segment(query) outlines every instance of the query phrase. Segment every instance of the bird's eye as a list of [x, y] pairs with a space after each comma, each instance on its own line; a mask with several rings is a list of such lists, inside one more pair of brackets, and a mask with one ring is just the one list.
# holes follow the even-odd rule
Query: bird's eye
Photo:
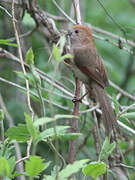
[[78, 34], [80, 32], [77, 30], [75, 30], [75, 33]]

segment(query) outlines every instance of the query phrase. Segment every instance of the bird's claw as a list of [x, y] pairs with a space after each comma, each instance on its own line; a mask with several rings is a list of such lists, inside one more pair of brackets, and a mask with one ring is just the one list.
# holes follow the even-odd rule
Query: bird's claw
[[82, 103], [82, 99], [75, 96], [74, 97], [72, 100], [73, 103], [79, 102]]

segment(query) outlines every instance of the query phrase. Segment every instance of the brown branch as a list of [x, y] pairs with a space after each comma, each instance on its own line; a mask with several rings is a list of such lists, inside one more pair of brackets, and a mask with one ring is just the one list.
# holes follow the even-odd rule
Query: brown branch
[[[72, 163], [76, 160], [76, 146], [77, 140], [71, 140], [69, 143], [69, 163], [73, 164]], [[75, 12], [76, 18], [76, 22], [80, 24], [81, 24], [80, 8], [79, 7], [79, 0], [73, 0]], [[71, 125], [72, 131], [72, 132], [76, 133], [78, 130], [78, 120], [77, 118], [73, 118], [72, 121]], [[75, 78], [76, 82], [75, 97], [79, 98], [80, 96], [80, 82], [78, 78]], [[79, 101], [75, 101], [74, 104], [74, 106], [73, 115], [77, 116], [79, 113]], [[69, 177], [69, 179], [73, 178], [71, 177], [73, 176]]]
[[[23, 60], [22, 52], [18, 33], [16, 26], [15, 19], [14, 4], [14, 0], [12, 2], [12, 18], [13, 26], [15, 33], [16, 40], [18, 45], [18, 51], [21, 64], [22, 69], [25, 76], [26, 76], [26, 72]], [[24, 81], [26, 82], [27, 96], [27, 102], [29, 110], [31, 114], [32, 119], [32, 121], [34, 117], [34, 113], [33, 110], [31, 106], [30, 96], [30, 92], [29, 83], [27, 79]]]
[[[5, 12], [8, 16], [12, 18], [12, 16], [8, 11], [7, 9], [1, 6], [0, 5], [0, 10], [1, 8], [4, 12], [5, 10]], [[15, 21], [17, 22], [16, 18]]]
[[123, 38], [122, 37], [112, 33], [104, 30], [100, 28], [93, 26], [89, 24], [87, 24], [92, 30], [98, 33], [100, 33], [108, 36], [119, 41], [120, 38], [121, 42], [122, 43], [127, 44], [128, 42], [128, 45], [132, 46], [130, 47], [135, 47], [135, 43], [134, 42], [130, 40], [125, 40], [127, 39]]
[[81, 21], [81, 16], [80, 9], [79, 0], [73, 0], [74, 9], [75, 11], [76, 23], [78, 24], [82, 24]]
[[[12, 2], [12, 18], [13, 26], [15, 34], [16, 39], [18, 46], [18, 50], [21, 66], [24, 74], [26, 77], [26, 71], [23, 59], [21, 47], [18, 33], [16, 26], [15, 19], [14, 3], [14, 0]], [[32, 122], [34, 119], [34, 112], [31, 106], [30, 93], [29, 83], [27, 79], [24, 81], [26, 82], [27, 96], [27, 102], [28, 108], [31, 114]], [[32, 143], [32, 138], [31, 138], [28, 143], [27, 150], [27, 156], [28, 158], [30, 154], [30, 150]]]
[[[74, 140], [71, 140], [69, 144], [69, 163], [71, 163], [71, 164], [75, 161], [76, 157], [76, 142], [78, 141]], [[71, 124], [72, 132], [76, 133], [77, 131], [78, 133], [78, 118], [73, 118]], [[80, 96], [80, 82], [76, 77], [76, 88], [75, 95], [78, 99]], [[74, 108], [73, 113], [76, 117], [79, 113], [79, 103], [77, 100], [74, 104]]]

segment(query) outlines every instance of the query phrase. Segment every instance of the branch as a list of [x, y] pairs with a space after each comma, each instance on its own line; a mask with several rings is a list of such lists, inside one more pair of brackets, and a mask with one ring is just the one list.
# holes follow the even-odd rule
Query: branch
[[[22, 52], [20, 42], [18, 33], [16, 27], [15, 19], [14, 4], [14, 0], [12, 2], [12, 16], [13, 26], [15, 33], [16, 40], [18, 45], [18, 51], [21, 64], [22, 69], [24, 74], [24, 76], [26, 76], [26, 72], [23, 60]], [[32, 121], [34, 117], [34, 113], [33, 110], [31, 106], [30, 97], [30, 92], [29, 83], [27, 79], [24, 81], [26, 82], [27, 96], [27, 102], [29, 110], [31, 114], [32, 119]]]
[[[71, 163], [71, 164], [75, 161], [76, 157], [76, 144], [77, 140], [71, 140], [69, 143], [69, 163]], [[81, 24], [80, 8], [79, 7], [79, 0], [73, 0], [75, 12], [76, 18], [76, 22], [80, 24]], [[73, 133], [74, 131], [74, 133], [78, 131], [78, 118], [73, 118], [72, 121], [71, 125], [72, 131]], [[75, 97], [78, 98], [80, 97], [80, 82], [78, 78], [75, 78], [76, 82]], [[76, 101], [74, 104], [74, 106], [73, 115], [78, 116], [79, 112], [79, 101]], [[69, 179], [71, 178], [70, 176]]]

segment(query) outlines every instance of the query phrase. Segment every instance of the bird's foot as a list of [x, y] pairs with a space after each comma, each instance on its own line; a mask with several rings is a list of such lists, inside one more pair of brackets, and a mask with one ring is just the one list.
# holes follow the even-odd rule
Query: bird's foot
[[79, 98], [75, 96], [74, 97], [72, 100], [73, 103], [79, 102], [82, 103], [82, 98]]

